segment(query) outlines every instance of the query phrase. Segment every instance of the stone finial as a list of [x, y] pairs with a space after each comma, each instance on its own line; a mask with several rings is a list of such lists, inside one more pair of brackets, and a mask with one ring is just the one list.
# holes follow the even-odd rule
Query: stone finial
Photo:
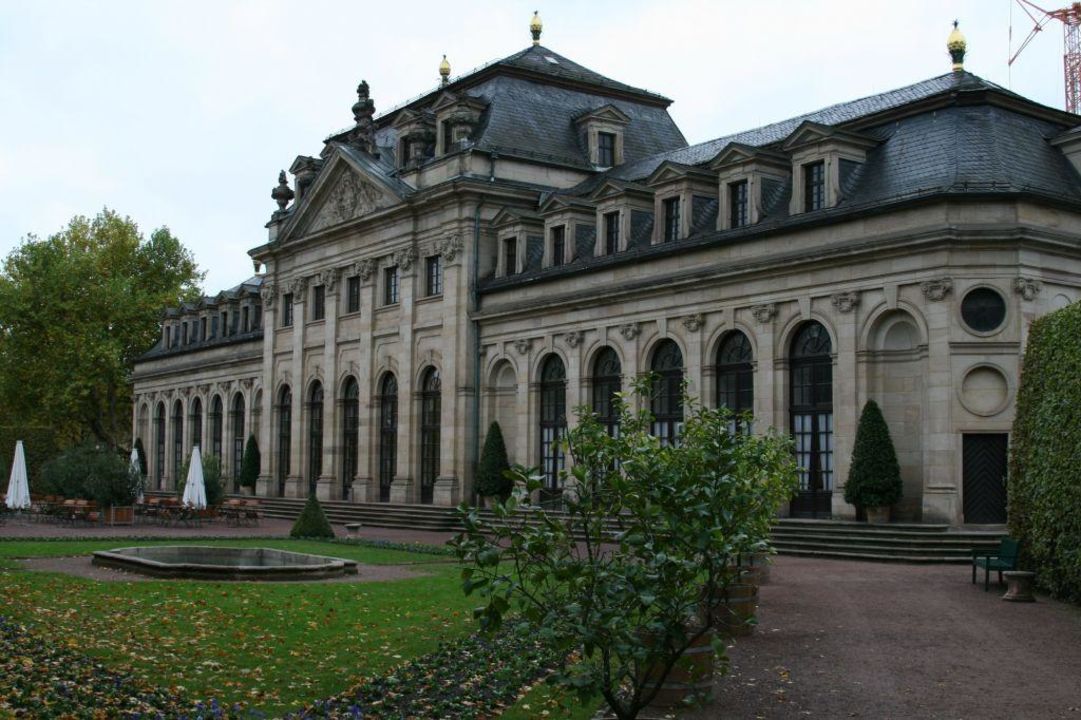
[[357, 88], [358, 99], [352, 107], [353, 116], [357, 126], [350, 133], [350, 142], [365, 151], [374, 154], [376, 149], [375, 140], [375, 131], [373, 119], [375, 108], [374, 102], [370, 97], [370, 87], [363, 79]]
[[921, 283], [921, 289], [924, 296], [931, 301], [942, 301], [953, 290], [952, 278], [948, 277], [943, 277], [930, 280]]
[[539, 11], [536, 10], [530, 24], [530, 30], [534, 46], [540, 46], [540, 39], [543, 28], [542, 20], [539, 15]]
[[449, 78], [451, 71], [451, 67], [445, 53], [439, 66], [440, 84], [442, 86], [449, 84]]
[[950, 34], [947, 40], [947, 49], [951, 57], [952, 63], [952, 70], [955, 72], [963, 71], [963, 67], [964, 59], [967, 47], [967, 43], [965, 38], [958, 28], [959, 23], [956, 19], [953, 23], [953, 30]]
[[295, 196], [294, 192], [288, 185], [285, 171], [281, 170], [279, 174], [278, 185], [271, 191], [271, 198], [277, 202], [279, 208], [278, 212], [284, 212], [287, 205]]

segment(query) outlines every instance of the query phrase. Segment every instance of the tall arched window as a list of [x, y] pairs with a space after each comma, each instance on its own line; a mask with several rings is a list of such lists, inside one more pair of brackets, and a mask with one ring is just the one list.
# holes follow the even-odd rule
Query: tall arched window
[[612, 348], [606, 347], [599, 352], [593, 363], [592, 384], [592, 408], [598, 419], [606, 428], [609, 434], [614, 437], [618, 434], [619, 422], [619, 410], [617, 406], [615, 394], [621, 391], [621, 364], [618, 356]]
[[202, 401], [198, 396], [192, 400], [189, 411], [189, 415], [191, 428], [191, 443], [193, 447], [197, 445], [200, 446], [201, 454], [205, 454], [205, 447], [202, 441], [203, 432], [202, 405]]
[[792, 500], [791, 510], [793, 516], [812, 517], [829, 517], [831, 513], [831, 499], [833, 484], [832, 342], [827, 331], [819, 322], [805, 323], [795, 334], [790, 351], [790, 407], [792, 431], [796, 446], [796, 457], [799, 468], [799, 494]]
[[[746, 335], [739, 331], [730, 331], [723, 339], [718, 349], [716, 363], [717, 397], [717, 407], [724, 407], [736, 414], [753, 413], [753, 354], [750, 342]], [[734, 418], [730, 425], [731, 430], [749, 429]]]
[[159, 402], [156, 409], [155, 420], [155, 473], [156, 487], [159, 489], [164, 489], [164, 478], [166, 463], [166, 408], [164, 403]]
[[184, 432], [183, 411], [181, 400], [176, 400], [173, 406], [172, 421], [173, 443], [173, 484], [174, 488], [178, 488], [181, 481], [180, 475], [183, 462], [183, 436]]
[[346, 382], [343, 393], [342, 450], [342, 497], [348, 499], [351, 493], [352, 485], [358, 469], [359, 433], [359, 386], [356, 380], [350, 376]]
[[239, 481], [243, 460], [243, 455], [246, 441], [245, 432], [245, 420], [244, 415], [245, 409], [243, 395], [239, 392], [235, 394], [230, 413], [230, 417], [232, 432], [232, 473], [234, 484], [234, 492], [239, 493], [240, 489]]
[[277, 477], [278, 485], [278, 495], [284, 497], [286, 482], [290, 470], [291, 452], [291, 436], [292, 396], [289, 386], [283, 386], [279, 393], [279, 400], [277, 409], [278, 419]]
[[441, 381], [439, 371], [433, 367], [425, 372], [422, 382], [421, 401], [421, 421], [420, 425], [421, 465], [420, 482], [422, 503], [432, 503], [435, 482], [440, 473]]
[[322, 473], [324, 398], [322, 384], [317, 381], [312, 386], [309, 394], [308, 411], [309, 428], [308, 441], [309, 456], [308, 461], [308, 491], [310, 495], [316, 493], [318, 480]]
[[541, 370], [540, 397], [540, 444], [540, 463], [544, 480], [544, 487], [542, 491], [542, 501], [558, 498], [562, 491], [562, 481], [559, 474], [566, 462], [560, 442], [566, 430], [566, 375], [564, 363], [558, 356], [553, 354], [544, 361]]
[[210, 453], [221, 461], [222, 457], [223, 433], [223, 403], [220, 395], [215, 395], [212, 400], [209, 417], [210, 427]]
[[671, 340], [664, 340], [656, 347], [651, 364], [651, 370], [657, 377], [652, 393], [651, 410], [654, 417], [651, 432], [661, 440], [662, 445], [677, 443], [682, 430], [683, 416], [683, 361], [682, 354], [677, 344]]
[[387, 503], [390, 499], [390, 492], [396, 471], [398, 404], [398, 385], [393, 374], [387, 373], [380, 383], [379, 406], [379, 500]]

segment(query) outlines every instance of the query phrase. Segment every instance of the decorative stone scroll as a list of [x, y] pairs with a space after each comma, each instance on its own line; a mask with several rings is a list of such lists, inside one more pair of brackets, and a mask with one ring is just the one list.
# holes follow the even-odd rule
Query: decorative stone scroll
[[860, 294], [856, 292], [840, 292], [831, 296], [831, 303], [840, 313], [845, 314], [852, 312], [860, 303]]
[[777, 314], [777, 306], [773, 303], [755, 305], [751, 309], [751, 313], [759, 323], [765, 324], [773, 320]]
[[697, 313], [695, 314], [683, 317], [682, 324], [689, 332], [698, 332], [704, 324], [704, 317], [702, 313]]
[[571, 349], [579, 347], [584, 337], [584, 332], [580, 330], [575, 331], [570, 331], [564, 334], [564, 340]]
[[1042, 283], [1038, 279], [1023, 277], [1017, 277], [1014, 282], [1014, 290], [1026, 301], [1030, 301], [1035, 299], [1042, 289]]
[[640, 334], [641, 330], [638, 323], [634, 322], [620, 325], [618, 329], [623, 338], [628, 341], [632, 341]]
[[300, 276], [289, 281], [287, 286], [289, 291], [293, 296], [294, 303], [303, 302], [304, 298], [303, 296], [308, 284], [308, 279]]
[[521, 355], [526, 355], [530, 350], [532, 346], [532, 340], [527, 338], [519, 338], [514, 341], [514, 346], [517, 352]]
[[943, 301], [949, 293], [952, 292], [953, 286], [952, 278], [948, 277], [943, 277], [925, 281], [921, 285], [921, 291], [928, 300], [933, 301]]
[[370, 279], [376, 267], [376, 263], [374, 259], [368, 258], [359, 261], [353, 265], [353, 269], [354, 273], [361, 278], [362, 281], [366, 281]]
[[463, 249], [463, 241], [461, 235], [452, 235], [445, 238], [437, 244], [436, 249], [446, 262], [452, 262]]
[[396, 251], [393, 256], [393, 262], [402, 270], [409, 270], [414, 262], [417, 258], [417, 251], [415, 247], [410, 246]]
[[265, 281], [260, 288], [260, 294], [263, 306], [267, 309], [272, 309], [276, 299], [277, 289], [274, 284]]
[[324, 286], [326, 292], [331, 293], [335, 290], [339, 277], [339, 269], [329, 269], [317, 274], [314, 280], [315, 284]]

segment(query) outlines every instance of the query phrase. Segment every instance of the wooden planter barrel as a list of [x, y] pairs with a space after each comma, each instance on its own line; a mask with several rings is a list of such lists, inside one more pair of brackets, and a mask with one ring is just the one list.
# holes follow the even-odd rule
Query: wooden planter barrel
[[753, 633], [755, 626], [752, 621], [757, 608], [758, 586], [750, 581], [750, 576], [743, 573], [738, 581], [733, 581], [725, 588], [719, 590], [720, 596], [714, 612], [717, 618], [715, 629], [723, 637], [746, 637]]
[[747, 582], [761, 586], [769, 583], [772, 562], [769, 553], [756, 553], [739, 555], [732, 566], [735, 571], [742, 572]]
[[708, 703], [712, 698], [712, 692], [714, 668], [714, 652], [711, 642], [713, 632], [705, 632], [679, 657], [649, 707], [667, 708], [685, 705], [690, 702]]
[[112, 506], [104, 508], [102, 515], [104, 523], [108, 525], [134, 525], [134, 506]]

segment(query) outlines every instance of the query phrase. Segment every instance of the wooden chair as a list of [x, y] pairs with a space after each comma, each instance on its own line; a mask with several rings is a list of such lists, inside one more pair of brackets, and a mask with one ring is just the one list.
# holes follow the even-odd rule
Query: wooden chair
[[972, 583], [976, 584], [977, 568], [982, 567], [985, 571], [985, 591], [989, 591], [989, 575], [992, 570], [997, 571], [999, 584], [1003, 583], [1002, 572], [1016, 570], [1017, 566], [1020, 542], [1007, 536], [1000, 540], [998, 551], [992, 551], [973, 549], [972, 554]]

